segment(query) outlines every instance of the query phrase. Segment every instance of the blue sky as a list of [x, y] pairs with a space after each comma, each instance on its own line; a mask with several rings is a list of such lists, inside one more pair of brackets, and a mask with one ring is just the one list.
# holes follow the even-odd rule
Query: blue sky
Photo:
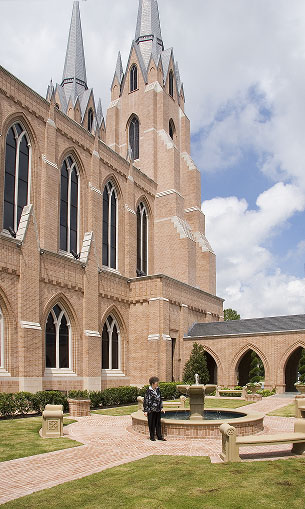
[[[166, 48], [173, 47], [175, 57], [178, 62], [186, 96], [186, 112], [191, 121], [192, 137], [192, 156], [202, 175], [202, 208], [206, 215], [206, 235], [217, 255], [217, 294], [226, 299], [225, 306], [237, 309], [243, 318], [261, 316], [305, 313], [305, 281], [304, 277], [305, 243], [305, 2], [300, 0], [198, 0], [158, 0], [163, 40]], [[61, 80], [72, 7], [70, 0], [8, 0], [0, 0], [0, 64], [43, 96], [51, 76], [56, 83]], [[88, 0], [80, 2], [87, 69], [88, 85], [94, 89], [96, 99], [101, 96], [104, 114], [110, 101], [110, 86], [119, 49], [125, 67], [135, 29], [138, 0]]]

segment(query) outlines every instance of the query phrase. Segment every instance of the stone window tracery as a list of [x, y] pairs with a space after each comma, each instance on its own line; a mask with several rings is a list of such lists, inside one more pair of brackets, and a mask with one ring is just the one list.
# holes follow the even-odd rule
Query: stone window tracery
[[120, 333], [118, 325], [115, 319], [110, 315], [109, 315], [105, 322], [103, 329], [102, 336], [102, 369], [116, 370], [120, 369]]
[[88, 131], [91, 133], [92, 130], [94, 117], [92, 108], [90, 108], [88, 112]]
[[103, 197], [103, 220], [102, 243], [102, 262], [104, 266], [114, 269], [117, 269], [117, 229], [118, 214], [117, 211], [117, 196], [116, 191], [112, 183], [108, 182], [104, 188]]
[[71, 328], [69, 320], [64, 310], [57, 303], [50, 312], [47, 319], [45, 331], [46, 353], [46, 368], [67, 369], [71, 369]]
[[174, 77], [172, 69], [169, 73], [169, 94], [173, 99], [174, 93]]
[[129, 147], [131, 151], [133, 160], [137, 160], [139, 157], [139, 122], [138, 118], [134, 115], [133, 115], [130, 121], [129, 126]]
[[61, 190], [60, 213], [60, 249], [64, 251], [78, 253], [79, 210], [79, 173], [76, 164], [70, 155], [63, 162], [61, 170]]
[[130, 92], [132, 92], [138, 89], [138, 74], [137, 67], [134, 63], [131, 67], [130, 72]]
[[145, 205], [141, 202], [137, 208], [137, 276], [142, 276], [147, 275], [148, 271], [148, 217]]
[[20, 123], [15, 123], [8, 131], [6, 138], [5, 167], [4, 202], [3, 225], [4, 229], [12, 228], [16, 233], [19, 223], [23, 207], [29, 203], [30, 197], [31, 156], [31, 147], [27, 133]]

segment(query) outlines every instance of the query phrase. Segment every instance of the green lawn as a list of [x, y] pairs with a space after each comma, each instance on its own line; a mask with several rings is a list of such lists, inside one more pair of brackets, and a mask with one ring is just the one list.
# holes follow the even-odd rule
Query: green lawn
[[293, 403], [286, 406], [282, 407], [267, 414], [268, 415], [272, 416], [289, 417], [295, 417], [295, 404]]
[[[211, 408], [209, 409], [218, 408], [229, 408], [234, 409], [246, 405], [254, 403], [252, 402], [247, 402], [243, 400], [238, 400], [229, 398], [225, 399], [221, 398], [217, 399], [213, 398], [205, 398], [205, 408]], [[137, 411], [139, 405], [131, 405], [129, 406], [123, 406], [119, 407], [96, 410], [91, 411], [92, 414], [99, 414], [113, 416], [117, 416], [128, 415], [132, 413]], [[189, 408], [189, 402], [187, 399], [186, 404], [186, 408]], [[178, 402], [180, 400], [175, 400]]]
[[119, 416], [128, 415], [132, 413], [137, 411], [138, 407], [137, 403], [134, 405], [126, 406], [111, 408], [102, 409], [98, 410], [92, 410], [91, 413], [94, 414], [98, 414], [114, 416]]
[[207, 409], [220, 408], [225, 408], [234, 409], [239, 407], [248, 405], [254, 403], [251, 401], [240, 400], [229, 398], [224, 399], [222, 398], [206, 398], [205, 401], [205, 408]]
[[[48, 439], [42, 439], [39, 434], [39, 431], [42, 426], [42, 416], [17, 419], [0, 420], [0, 460], [1, 462], [28, 456], [35, 455], [78, 446], [83, 445], [68, 438]], [[64, 426], [76, 421], [64, 418]]]
[[204, 457], [164, 456], [152, 456], [145, 459], [119, 466], [85, 478], [65, 484], [4, 504], [3, 508], [68, 509], [72, 507], [86, 509], [201, 509], [287, 509], [304, 509], [305, 491], [305, 458], [233, 464], [229, 465], [219, 464], [210, 464], [209, 459]]

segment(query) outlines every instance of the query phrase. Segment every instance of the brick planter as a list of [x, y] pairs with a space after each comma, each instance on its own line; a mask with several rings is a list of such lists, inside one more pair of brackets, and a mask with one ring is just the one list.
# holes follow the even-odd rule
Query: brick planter
[[68, 399], [69, 407], [69, 413], [71, 417], [76, 417], [89, 416], [90, 414], [90, 399]]

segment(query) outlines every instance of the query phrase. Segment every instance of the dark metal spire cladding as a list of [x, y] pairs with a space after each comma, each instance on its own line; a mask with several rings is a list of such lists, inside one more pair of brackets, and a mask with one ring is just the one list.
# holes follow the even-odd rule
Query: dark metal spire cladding
[[81, 96], [86, 89], [87, 91], [87, 82], [85, 61], [82, 32], [79, 5], [79, 1], [74, 1], [69, 35], [64, 68], [62, 82], [62, 86], [64, 89], [67, 101], [71, 95], [74, 100], [77, 96]]
[[145, 64], [147, 67], [153, 48], [153, 44], [159, 55], [164, 49], [163, 45], [157, 0], [139, 0], [139, 5], [138, 14], [135, 37], [135, 41], [139, 46]]

